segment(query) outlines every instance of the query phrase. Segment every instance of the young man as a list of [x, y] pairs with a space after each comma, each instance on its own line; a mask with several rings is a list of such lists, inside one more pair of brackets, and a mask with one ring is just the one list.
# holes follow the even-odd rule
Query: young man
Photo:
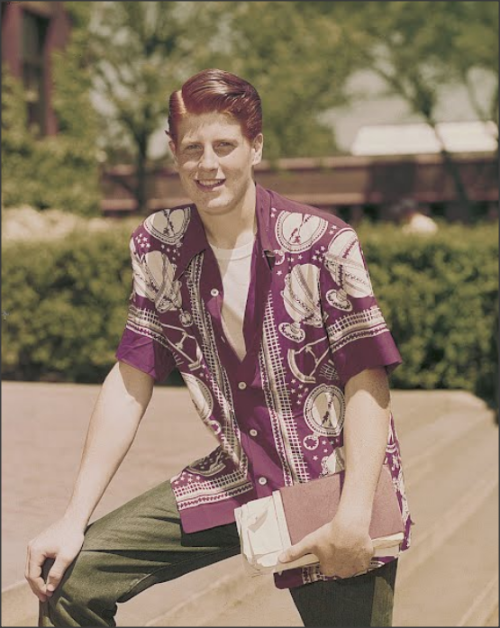
[[[181, 180], [192, 204], [153, 213], [135, 230], [130, 242], [134, 280], [127, 324], [117, 351], [117, 363], [106, 378], [93, 413], [75, 488], [64, 517], [28, 545], [27, 580], [42, 603], [40, 626], [113, 626], [117, 602], [124, 602], [148, 587], [240, 553], [233, 509], [285, 485], [310, 481], [345, 467], [346, 473], [340, 508], [334, 520], [306, 538], [282, 557], [283, 562], [313, 551], [320, 559], [320, 567], [286, 570], [274, 577], [277, 587], [288, 588], [306, 626], [390, 626], [397, 559], [375, 559], [368, 531], [375, 488], [383, 462], [390, 467], [405, 524], [404, 550], [408, 545], [410, 521], [405, 498], [398, 444], [389, 405], [388, 373], [401, 359], [374, 297], [356, 232], [333, 215], [291, 201], [254, 183], [252, 169], [261, 159], [263, 143], [261, 106], [258, 94], [248, 82], [221, 70], [206, 70], [192, 77], [170, 99], [169, 136]], [[131, 444], [150, 399], [154, 381], [164, 379], [176, 367], [181, 372], [201, 418], [219, 442], [216, 449], [175, 476], [88, 526], [89, 518]]]

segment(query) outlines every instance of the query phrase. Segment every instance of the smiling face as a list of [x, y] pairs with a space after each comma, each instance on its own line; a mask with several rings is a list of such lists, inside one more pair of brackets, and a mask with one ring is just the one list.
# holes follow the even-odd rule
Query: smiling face
[[181, 182], [186, 193], [196, 205], [200, 214], [208, 216], [222, 215], [240, 210], [252, 199], [255, 189], [252, 173], [252, 167], [261, 161], [263, 137], [261, 133], [251, 142], [243, 135], [240, 123], [229, 115], [217, 112], [200, 114], [186, 114], [179, 125], [177, 145], [170, 141], [170, 146], [175, 158]]

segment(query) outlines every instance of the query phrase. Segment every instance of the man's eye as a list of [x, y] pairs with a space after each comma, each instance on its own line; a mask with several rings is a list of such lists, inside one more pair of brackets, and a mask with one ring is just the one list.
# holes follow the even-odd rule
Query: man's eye
[[222, 141], [218, 143], [217, 146], [220, 149], [227, 150], [233, 148], [233, 144], [230, 142], [228, 142]]

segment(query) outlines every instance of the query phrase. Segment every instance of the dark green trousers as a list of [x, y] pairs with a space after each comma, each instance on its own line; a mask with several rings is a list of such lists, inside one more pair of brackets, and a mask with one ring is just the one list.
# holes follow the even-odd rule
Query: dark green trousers
[[[40, 605], [40, 626], [78, 627], [116, 626], [114, 618], [118, 603], [123, 603], [153, 585], [171, 580], [198, 569], [238, 554], [240, 550], [239, 540], [235, 524], [229, 524], [194, 533], [186, 533], [182, 530], [179, 514], [170, 484], [168, 480], [139, 496], [88, 526], [82, 550], [67, 570], [60, 584], [50, 599]], [[391, 626], [397, 560], [387, 565], [364, 575], [344, 580], [313, 583], [290, 590], [293, 599], [305, 626], [333, 626]], [[44, 564], [44, 578], [53, 562], [51, 559]]]

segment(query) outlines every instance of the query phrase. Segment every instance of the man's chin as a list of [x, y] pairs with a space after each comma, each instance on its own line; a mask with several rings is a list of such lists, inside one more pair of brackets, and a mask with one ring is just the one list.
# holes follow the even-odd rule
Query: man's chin
[[221, 196], [210, 198], [198, 198], [198, 203], [196, 203], [199, 210], [205, 211], [209, 213], [224, 213], [225, 210], [229, 209], [231, 204], [230, 200], [221, 195]]

